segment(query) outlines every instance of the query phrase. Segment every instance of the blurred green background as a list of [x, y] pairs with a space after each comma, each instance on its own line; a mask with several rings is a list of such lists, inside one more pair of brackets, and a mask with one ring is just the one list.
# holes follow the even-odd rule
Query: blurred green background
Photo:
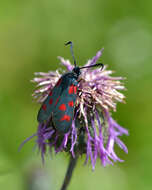
[[40, 155], [34, 147], [34, 139], [26, 144], [19, 153], [18, 148], [21, 142], [36, 131], [37, 125], [36, 116], [39, 106], [32, 99], [31, 95], [34, 89], [34, 85], [29, 81], [34, 77], [33, 73], [37, 71], [45, 71], [54, 70], [60, 67], [57, 57], [59, 55], [71, 60], [71, 55], [68, 48], [64, 48], [64, 43], [69, 40], [74, 41], [74, 51], [79, 65], [83, 65], [88, 59], [95, 55], [98, 50], [103, 47], [105, 48], [103, 56], [100, 60], [105, 64], [109, 64], [109, 69], [116, 70], [116, 76], [122, 76], [127, 77], [125, 84], [128, 90], [124, 92], [127, 98], [126, 100], [127, 104], [118, 104], [117, 113], [113, 113], [113, 117], [123, 126], [129, 130], [130, 137], [122, 137], [129, 149], [129, 154], [127, 155], [119, 150], [117, 151], [121, 158], [125, 159], [125, 163], [116, 163], [115, 166], [102, 167], [98, 161], [95, 172], [91, 172], [91, 165], [83, 166], [84, 157], [79, 162], [69, 187], [69, 190], [93, 190], [97, 190], [101, 189], [106, 190], [128, 190], [132, 189], [145, 190], [152, 190], [152, 153], [151, 149], [152, 143], [152, 118], [151, 114], [152, 92], [152, 18], [152, 1], [133, 0], [91, 0], [58, 0], [54, 1], [50, 0], [12, 0], [0, 1], [0, 68], [1, 72], [0, 77], [0, 151], [0, 189], [15, 190], [59, 190], [63, 180], [68, 162], [68, 157], [64, 154], [53, 155], [52, 160], [48, 154], [45, 166], [42, 165]]

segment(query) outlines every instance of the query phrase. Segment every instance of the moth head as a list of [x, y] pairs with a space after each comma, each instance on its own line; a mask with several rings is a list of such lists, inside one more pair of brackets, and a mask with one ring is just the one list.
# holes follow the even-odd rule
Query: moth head
[[72, 71], [75, 77], [78, 78], [81, 73], [80, 68], [78, 67], [74, 67], [74, 69]]

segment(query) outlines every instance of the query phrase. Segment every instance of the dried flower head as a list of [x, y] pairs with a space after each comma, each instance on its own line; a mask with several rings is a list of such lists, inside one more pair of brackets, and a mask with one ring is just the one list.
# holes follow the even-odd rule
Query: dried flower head
[[[124, 134], [128, 136], [128, 131], [120, 126], [111, 116], [110, 112], [111, 110], [116, 111], [116, 102], [124, 102], [124, 95], [118, 91], [120, 90], [124, 90], [124, 87], [122, 83], [123, 77], [112, 77], [111, 74], [114, 73], [110, 70], [107, 70], [105, 65], [101, 71], [101, 68], [91, 69], [92, 68], [83, 69], [79, 78], [77, 98], [75, 106], [74, 115], [71, 128], [69, 132], [65, 134], [60, 134], [54, 127], [50, 125], [50, 119], [45, 123], [39, 124], [37, 134], [37, 142], [43, 158], [48, 146], [50, 150], [54, 149], [56, 153], [63, 151], [69, 152], [74, 158], [76, 153], [78, 155], [86, 154], [86, 164], [90, 158], [92, 165], [94, 170], [97, 158], [100, 158], [101, 162], [104, 166], [107, 164], [111, 164], [117, 161], [123, 162], [116, 154], [114, 150], [114, 145], [116, 144], [127, 153], [128, 152], [127, 148], [123, 142], [118, 138]], [[40, 73], [35, 73], [36, 77], [31, 81], [37, 84], [37, 88], [32, 96], [38, 101], [36, 102], [42, 103], [47, 97], [49, 93], [63, 73], [62, 74], [57, 70], [54, 72], [51, 71], [47, 73], [39, 72]], [[69, 60], [59, 57], [61, 64], [65, 66], [67, 71], [71, 71], [74, 67]], [[102, 54], [103, 50], [102, 48], [91, 60], [89, 60], [85, 66], [94, 65]]]

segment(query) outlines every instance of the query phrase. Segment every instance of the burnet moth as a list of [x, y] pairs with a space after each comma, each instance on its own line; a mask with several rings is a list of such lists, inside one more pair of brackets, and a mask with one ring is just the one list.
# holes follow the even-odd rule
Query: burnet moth
[[50, 119], [53, 126], [58, 132], [63, 133], [67, 133], [70, 129], [71, 127], [74, 114], [74, 109], [77, 97], [77, 92], [78, 80], [81, 73], [81, 69], [100, 66], [103, 68], [103, 64], [101, 63], [90, 65], [91, 66], [79, 67], [77, 66], [73, 51], [73, 45], [71, 41], [70, 41], [65, 44], [66, 45], [70, 45], [70, 48], [74, 63], [74, 67], [72, 71], [67, 73], [63, 74], [49, 94], [45, 101], [43, 103], [38, 113], [37, 119], [39, 123], [44, 123]]

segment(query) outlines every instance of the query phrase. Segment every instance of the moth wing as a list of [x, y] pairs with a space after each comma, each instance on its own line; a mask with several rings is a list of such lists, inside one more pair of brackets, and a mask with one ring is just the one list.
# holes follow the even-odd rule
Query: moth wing
[[42, 123], [49, 119], [50, 116], [51, 118], [51, 113], [52, 113], [56, 103], [58, 99], [62, 93], [63, 89], [62, 88], [62, 77], [61, 77], [56, 84], [52, 90], [49, 94], [45, 101], [43, 103], [38, 113], [38, 114], [37, 118], [38, 122]]
[[[69, 130], [72, 124], [73, 117], [74, 113], [74, 106], [76, 101], [77, 95], [76, 90], [77, 92], [77, 87], [72, 84], [72, 85], [68, 87], [68, 88], [63, 91], [61, 96], [52, 114], [52, 120], [55, 127], [59, 132], [63, 133], [67, 133]], [[71, 88], [71, 91], [73, 87], [73, 91], [70, 92], [74, 92], [69, 94]]]

